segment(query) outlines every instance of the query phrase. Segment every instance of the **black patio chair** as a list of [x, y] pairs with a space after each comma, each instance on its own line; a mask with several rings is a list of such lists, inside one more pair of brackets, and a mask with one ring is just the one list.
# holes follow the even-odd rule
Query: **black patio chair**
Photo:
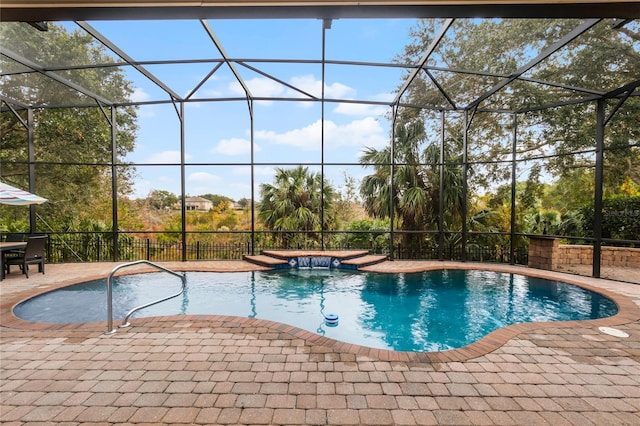
[[19, 265], [22, 273], [26, 275], [26, 278], [29, 278], [28, 265], [33, 264], [38, 264], [39, 272], [44, 274], [45, 270], [44, 255], [46, 240], [47, 236], [32, 236], [27, 239], [27, 243], [23, 254], [13, 257], [5, 258], [6, 272], [10, 274], [10, 265]]

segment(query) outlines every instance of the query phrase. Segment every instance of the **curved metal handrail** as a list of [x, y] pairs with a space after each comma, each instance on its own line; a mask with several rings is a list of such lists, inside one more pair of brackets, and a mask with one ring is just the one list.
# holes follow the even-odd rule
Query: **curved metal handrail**
[[125, 316], [121, 325], [118, 326], [121, 328], [127, 327], [131, 324], [128, 321], [131, 315], [135, 312], [139, 310], [181, 295], [184, 291], [186, 287], [186, 276], [146, 260], [140, 260], [120, 265], [114, 268], [109, 275], [107, 281], [107, 320], [108, 322], [106, 334], [112, 334], [116, 332], [116, 330], [113, 326], [113, 310], [112, 306], [113, 302], [112, 298], [113, 288], [113, 275], [119, 270], [124, 268], [141, 264], [146, 264], [168, 273], [169, 273], [180, 278], [182, 283], [181, 289], [178, 293], [166, 297], [131, 309]]

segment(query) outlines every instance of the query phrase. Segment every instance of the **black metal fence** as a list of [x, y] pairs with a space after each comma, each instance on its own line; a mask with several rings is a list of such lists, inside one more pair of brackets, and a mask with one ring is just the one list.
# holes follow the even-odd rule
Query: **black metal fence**
[[[409, 250], [405, 247], [398, 245], [394, 248], [394, 258], [398, 259], [429, 260], [444, 260], [459, 261], [463, 260], [477, 262], [504, 263], [510, 263], [510, 255], [508, 247], [500, 246], [486, 247], [488, 246], [468, 246], [463, 257], [463, 248], [459, 246], [444, 246], [442, 250], [442, 259], [440, 256], [440, 251], [438, 246], [429, 247], [418, 251], [417, 253], [413, 250]], [[528, 265], [528, 247], [519, 247], [514, 250], [514, 264]]]
[[[253, 248], [250, 241], [215, 243], [198, 241], [192, 236], [186, 245], [183, 258], [183, 245], [180, 241], [169, 242], [157, 241], [150, 238], [143, 238], [121, 235], [118, 241], [118, 260], [123, 261], [145, 260], [156, 261], [207, 260], [240, 260], [245, 255], [258, 254], [265, 250], [292, 249], [315, 250], [319, 247], [301, 245], [282, 247], [265, 241], [257, 242]], [[49, 234], [46, 257], [49, 263], [97, 262], [106, 261], [113, 261], [115, 257], [113, 240], [110, 235], [100, 234], [85, 233], [81, 234]], [[486, 247], [475, 245], [467, 246], [464, 257], [461, 246], [443, 246], [442, 255], [437, 245], [417, 250], [409, 250], [398, 243], [393, 250], [394, 259], [451, 260], [462, 260], [483, 262], [510, 263], [509, 247], [500, 246]], [[333, 244], [326, 245], [329, 250], [367, 250], [374, 254], [390, 254], [388, 250], [379, 246], [368, 247], [364, 244]], [[514, 264], [528, 264], [527, 247], [520, 247], [515, 250]]]

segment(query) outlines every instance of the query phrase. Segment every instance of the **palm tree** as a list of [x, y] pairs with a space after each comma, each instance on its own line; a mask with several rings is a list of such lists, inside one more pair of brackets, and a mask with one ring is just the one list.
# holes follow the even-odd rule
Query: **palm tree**
[[287, 249], [296, 243], [305, 246], [310, 243], [318, 245], [317, 231], [330, 228], [330, 214], [335, 195], [335, 189], [318, 173], [310, 172], [307, 167], [299, 166], [293, 169], [277, 168], [273, 183], [260, 185], [261, 200], [258, 213], [260, 219], [267, 229], [279, 231], [307, 231], [306, 236], [290, 232], [279, 233], [276, 237], [276, 241]]
[[[416, 231], [438, 230], [440, 192], [440, 179], [439, 166], [440, 146], [431, 143], [424, 151], [420, 152], [420, 145], [425, 139], [424, 125], [420, 122], [416, 121], [409, 124], [397, 124], [395, 131], [395, 144], [394, 149], [395, 163], [393, 177], [393, 201], [391, 197], [391, 147], [379, 150], [367, 148], [359, 160], [364, 165], [371, 165], [374, 169], [374, 173], [363, 178], [360, 189], [366, 212], [375, 218], [389, 218], [393, 212], [396, 228], [406, 232], [401, 234], [401, 246], [407, 250], [407, 256], [412, 258], [420, 257], [429, 240]], [[444, 167], [444, 185], [445, 227], [453, 226], [460, 221], [463, 200], [462, 191], [462, 167]], [[445, 150], [445, 162], [459, 162], [450, 148]]]

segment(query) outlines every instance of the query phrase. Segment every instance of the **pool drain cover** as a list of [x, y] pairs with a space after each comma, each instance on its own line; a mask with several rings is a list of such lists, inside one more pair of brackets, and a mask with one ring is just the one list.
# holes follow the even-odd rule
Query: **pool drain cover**
[[599, 330], [603, 333], [613, 336], [622, 338], [626, 338], [630, 335], [623, 331], [609, 327], [606, 327], [602, 326], [604, 327], [599, 327]]

